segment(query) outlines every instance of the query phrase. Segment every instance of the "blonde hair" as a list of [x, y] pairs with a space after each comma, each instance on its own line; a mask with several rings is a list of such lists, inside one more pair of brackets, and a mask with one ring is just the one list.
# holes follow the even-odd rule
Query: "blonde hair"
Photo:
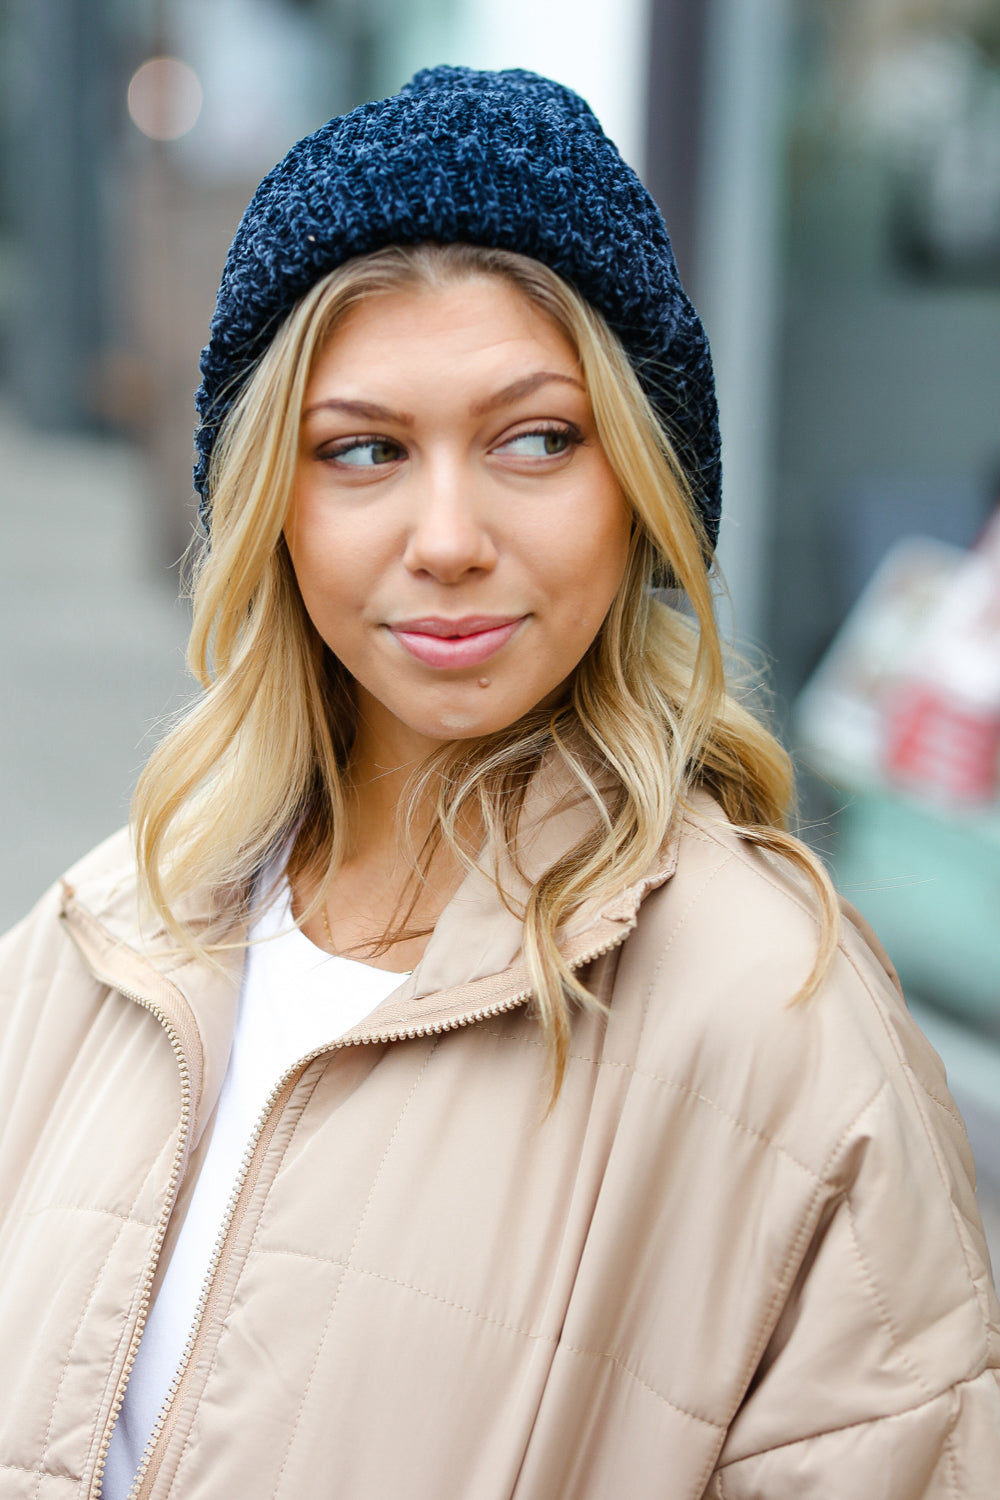
[[[576, 350], [604, 451], [636, 518], [623, 583], [597, 636], [580, 663], [564, 703], [533, 711], [498, 734], [447, 746], [414, 777], [403, 820], [428, 793], [436, 805], [435, 835], [469, 865], [459, 832], [463, 816], [478, 814], [490, 849], [513, 848], [525, 788], [544, 757], [557, 757], [597, 813], [590, 833], [532, 883], [521, 915], [535, 1007], [552, 1055], [554, 1094], [562, 1080], [573, 1003], [596, 1004], [558, 950], [557, 931], [585, 899], [607, 895], [640, 878], [658, 852], [680, 805], [695, 787], [707, 788], [746, 839], [789, 860], [812, 883], [821, 913], [821, 933], [813, 969], [796, 998], [812, 995], [829, 965], [837, 938], [837, 900], [820, 861], [787, 831], [795, 787], [789, 759], [769, 730], [726, 689], [723, 653], [713, 615], [709, 549], [686, 478], [619, 342], [598, 313], [546, 266], [511, 252], [468, 245], [387, 248], [347, 263], [316, 283], [281, 326], [219, 432], [210, 468], [211, 544], [197, 566], [189, 663], [204, 692], [151, 756], [136, 790], [133, 813], [143, 891], [179, 942], [203, 956], [230, 941], [234, 918], [245, 914], [254, 879], [272, 850], [297, 830], [289, 876], [308, 877], [319, 893], [302, 920], [318, 909], [325, 886], [344, 855], [347, 761], [355, 725], [351, 680], [317, 635], [301, 601], [284, 538], [304, 395], [314, 359], [338, 323], [362, 300], [404, 287], [492, 274], [512, 283], [561, 330]], [[196, 930], [179, 914], [183, 897], [205, 889], [212, 895], [211, 917]], [[685, 610], [669, 605], [652, 586], [666, 578], [687, 598]], [[403, 929], [397, 925], [383, 940], [387, 948]]]

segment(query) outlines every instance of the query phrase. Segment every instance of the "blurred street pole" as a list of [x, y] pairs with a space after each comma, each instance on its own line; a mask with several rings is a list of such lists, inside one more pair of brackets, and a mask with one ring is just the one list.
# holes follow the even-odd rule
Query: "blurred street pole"
[[9, 385], [20, 410], [35, 423], [48, 428], [83, 426], [89, 417], [86, 384], [102, 335], [102, 164], [108, 131], [110, 45], [105, 0], [11, 0], [7, 24], [13, 62], [10, 110], [14, 166], [11, 172], [13, 208], [24, 270], [16, 320], [12, 330]]
[[770, 520], [773, 502], [773, 454], [779, 302], [783, 100], [787, 77], [787, 0], [707, 0], [706, 74], [704, 104], [704, 151], [695, 238], [693, 296], [707, 326], [714, 356], [723, 436], [723, 518], [719, 555], [732, 600], [733, 620], [720, 620], [727, 634], [749, 644], [762, 641], [770, 579]]
[[686, 286], [693, 287], [695, 278], [695, 237], [703, 185], [707, 19], [706, 0], [652, 0], [649, 18], [648, 74], [647, 93], [648, 100], [644, 180], [664, 214], [681, 277]]

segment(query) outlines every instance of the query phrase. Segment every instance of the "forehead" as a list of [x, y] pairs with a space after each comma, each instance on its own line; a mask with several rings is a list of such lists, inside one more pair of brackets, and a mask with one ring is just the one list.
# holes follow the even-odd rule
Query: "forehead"
[[419, 282], [369, 294], [344, 315], [322, 343], [314, 361], [313, 376], [323, 372], [329, 375], [364, 365], [382, 369], [438, 366], [463, 362], [487, 372], [492, 364], [529, 364], [539, 359], [564, 371], [578, 373], [578, 358], [572, 343], [553, 319], [508, 278], [480, 273], [440, 284]]

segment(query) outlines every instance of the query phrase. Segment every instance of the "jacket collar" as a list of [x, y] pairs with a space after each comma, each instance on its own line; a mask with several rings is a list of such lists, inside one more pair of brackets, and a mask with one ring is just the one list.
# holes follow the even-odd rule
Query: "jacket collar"
[[[418, 967], [367, 1019], [341, 1039], [342, 1044], [385, 1041], [441, 1031], [468, 1024], [523, 1003], [530, 996], [530, 980], [521, 947], [521, 910], [530, 885], [592, 826], [594, 812], [560, 766], [549, 763], [540, 770], [529, 789], [520, 823], [517, 862], [504, 850], [494, 870], [472, 869], [440, 916]], [[125, 833], [110, 841], [63, 883], [63, 921], [94, 977], [156, 1013], [186, 1057], [200, 1130], [217, 1097], [228, 1061], [243, 968], [242, 931], [234, 932], [234, 946], [210, 965], [177, 952], [160, 922], [139, 917], [133, 849]], [[647, 892], [667, 880], [676, 868], [680, 819], [675, 818], [670, 832], [643, 878], [608, 899], [583, 904], [560, 935], [560, 948], [572, 968], [620, 944], [636, 924], [639, 907]], [[206, 907], [194, 900], [189, 908], [195, 920]]]
[[122, 831], [74, 869], [62, 883], [62, 921], [94, 978], [154, 1013], [168, 1032], [182, 1069], [188, 1076], [196, 1141], [217, 1101], [226, 1070], [236, 1017], [244, 953], [241, 945], [222, 953], [211, 966], [178, 952], [159, 919], [143, 921], [140, 915], [133, 844], [127, 831]]
[[[594, 826], [594, 810], [560, 764], [549, 762], [537, 773], [527, 793], [519, 825], [516, 851], [502, 850], [494, 868], [481, 866], [471, 870], [439, 917], [421, 961], [410, 976], [356, 1032], [399, 1028], [402, 1035], [416, 1022], [438, 1030], [461, 1023], [470, 1010], [504, 1008], [530, 997], [530, 980], [522, 949], [522, 916], [525, 902], [533, 883]], [[649, 890], [667, 880], [676, 867], [678, 839], [677, 820], [643, 879], [603, 900], [584, 903], [559, 935], [559, 947], [572, 968], [621, 943], [635, 925], [639, 906]]]

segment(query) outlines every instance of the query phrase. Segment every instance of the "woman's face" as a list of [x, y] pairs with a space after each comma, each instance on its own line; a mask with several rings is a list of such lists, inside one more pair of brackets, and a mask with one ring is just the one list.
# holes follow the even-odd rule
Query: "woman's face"
[[348, 315], [321, 350], [308, 383], [286, 539], [304, 604], [317, 631], [358, 684], [359, 748], [387, 766], [416, 759], [441, 743], [496, 732], [558, 692], [593, 640], [622, 581], [630, 535], [630, 512], [596, 435], [593, 414], [573, 350], [560, 331], [513, 286], [500, 278], [480, 277], [439, 288], [418, 287], [371, 298]]

